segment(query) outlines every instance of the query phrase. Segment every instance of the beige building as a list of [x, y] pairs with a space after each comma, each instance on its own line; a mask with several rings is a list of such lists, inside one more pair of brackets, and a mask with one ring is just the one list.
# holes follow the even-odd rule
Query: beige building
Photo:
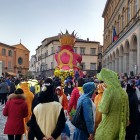
[[35, 77], [36, 69], [36, 55], [32, 55], [30, 60], [29, 69], [30, 74], [31, 72], [32, 77]]
[[[115, 71], [119, 73], [126, 73], [128, 74], [133, 73], [135, 74], [140, 73], [140, 1], [138, 0], [107, 0], [103, 13], [104, 23], [104, 35], [103, 56], [103, 61], [104, 67], [106, 67]], [[115, 27], [118, 36], [117, 40], [113, 42], [113, 27]]]
[[[54, 56], [56, 52], [59, 52], [61, 46], [59, 41], [58, 36], [54, 36], [54, 37], [47, 38], [43, 40], [41, 45], [36, 49], [36, 61], [37, 59], [36, 66], [36, 75], [43, 77], [46, 76], [52, 76], [55, 68], [57, 65], [57, 63]], [[75, 53], [81, 54], [82, 56], [82, 62], [80, 65], [82, 66], [83, 70], [83, 71], [87, 71], [89, 74], [93, 75], [93, 73], [96, 73], [98, 68], [98, 48], [101, 47], [100, 43], [95, 41], [89, 41], [89, 39], [85, 40], [79, 39], [78, 38], [75, 44], [74, 49]]]

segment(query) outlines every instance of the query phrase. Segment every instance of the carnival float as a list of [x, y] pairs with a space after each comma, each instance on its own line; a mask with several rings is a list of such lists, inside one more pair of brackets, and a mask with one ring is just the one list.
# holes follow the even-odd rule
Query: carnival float
[[54, 74], [55, 76], [60, 78], [62, 82], [63, 85], [64, 81], [64, 80], [69, 79], [67, 78], [73, 79], [80, 76], [83, 76], [83, 73], [81, 69], [80, 64], [82, 60], [82, 56], [74, 52], [74, 47], [76, 40], [76, 34], [74, 32], [71, 34], [70, 35], [66, 29], [66, 33], [64, 34], [61, 32], [59, 35], [59, 40], [61, 44], [60, 51], [55, 54], [55, 59], [57, 63], [57, 65], [55, 69]]

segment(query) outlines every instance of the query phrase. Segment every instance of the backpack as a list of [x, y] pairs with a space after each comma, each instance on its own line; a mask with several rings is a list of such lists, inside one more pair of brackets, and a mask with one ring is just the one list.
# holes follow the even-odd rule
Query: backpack
[[83, 111], [82, 102], [76, 110], [76, 112], [72, 119], [71, 123], [77, 128], [82, 130], [87, 131], [86, 123], [84, 118]]

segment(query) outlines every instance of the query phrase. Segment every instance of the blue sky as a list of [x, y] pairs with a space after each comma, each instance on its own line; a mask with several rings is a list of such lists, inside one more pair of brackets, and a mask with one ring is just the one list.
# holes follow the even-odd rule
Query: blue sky
[[40, 45], [42, 40], [48, 37], [58, 35], [59, 31], [65, 32], [66, 28], [71, 33], [74, 29], [77, 33], [78, 37], [84, 39], [88, 38], [93, 41], [98, 41], [103, 42], [103, 25], [104, 25], [102, 16], [103, 10], [105, 6], [106, 0], [0, 0], [0, 42], [10, 45], [18, 44], [21, 41], [30, 51], [30, 55], [35, 54], [35, 49]]

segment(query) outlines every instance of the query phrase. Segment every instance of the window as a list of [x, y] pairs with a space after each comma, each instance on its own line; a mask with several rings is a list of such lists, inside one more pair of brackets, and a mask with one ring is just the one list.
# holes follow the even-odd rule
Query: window
[[77, 53], [77, 48], [75, 47], [73, 48], [75, 53]]
[[120, 22], [121, 24], [120, 19], [120, 15], [118, 18], [118, 32], [119, 34], [121, 29], [121, 25]]
[[91, 48], [90, 51], [91, 55], [96, 55], [96, 48]]
[[138, 0], [134, 0], [134, 13], [135, 15], [138, 11]]
[[20, 56], [18, 59], [18, 64], [21, 65], [22, 65], [23, 61], [23, 60]]
[[42, 71], [42, 68], [40, 64], [39, 72], [40, 71]]
[[2, 56], [5, 56], [6, 54], [6, 49], [2, 49]]
[[53, 62], [51, 62], [51, 69], [53, 69]]
[[8, 56], [12, 56], [12, 51], [10, 49], [8, 52]]
[[45, 69], [47, 70], [48, 69], [48, 65], [46, 63]]
[[108, 14], [107, 12], [106, 19], [106, 26], [108, 23]]
[[57, 52], [61, 52], [60, 51], [61, 46], [58, 46], [58, 48]]
[[84, 62], [80, 64], [82, 65], [80, 65], [83, 71], [84, 69], [85, 71], [85, 63]]
[[91, 63], [90, 66], [91, 71], [92, 70], [96, 70], [96, 63]]
[[4, 69], [5, 65], [5, 61], [2, 61], [2, 66]]
[[11, 68], [11, 61], [9, 61], [8, 64], [8, 68]]
[[48, 50], [46, 50], [45, 56], [48, 56]]
[[125, 12], [123, 7], [122, 19], [122, 30], [124, 28], [125, 22], [125, 16], [123, 15], [125, 15], [124, 11]]
[[52, 46], [51, 51], [53, 55], [54, 52], [54, 48]]
[[80, 48], [80, 54], [82, 54], [80, 55], [85, 54], [85, 48]]
[[128, 4], [128, 11], [127, 12], [128, 16], [127, 14], [128, 21], [129, 23], [131, 16], [130, 9], [131, 11], [130, 7], [131, 8], [130, 0]]
[[41, 70], [39, 71], [44, 71], [44, 67], [45, 66], [41, 65]]
[[102, 57], [102, 54], [99, 54], [98, 56], [98, 60], [99, 58], [101, 61]]

